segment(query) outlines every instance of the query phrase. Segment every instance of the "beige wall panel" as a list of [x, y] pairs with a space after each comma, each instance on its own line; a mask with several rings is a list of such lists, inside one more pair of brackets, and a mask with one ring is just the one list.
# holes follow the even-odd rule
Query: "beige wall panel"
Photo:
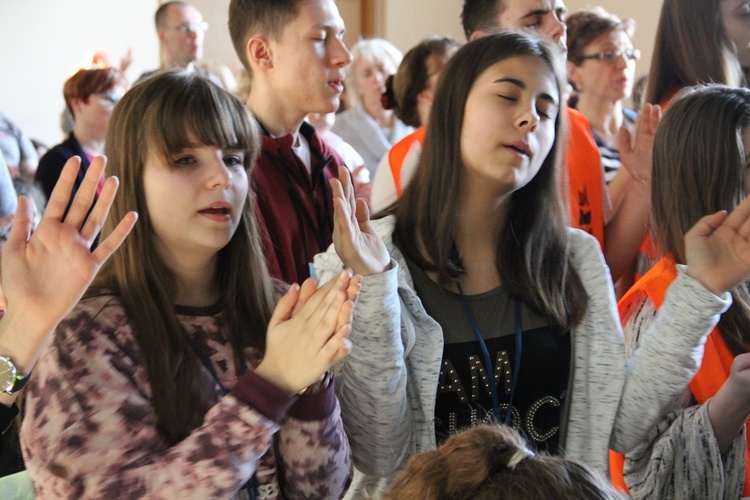
[[145, 70], [158, 66], [158, 45], [153, 23], [153, 15], [157, 4], [156, 0], [0, 0], [0, 22], [2, 26], [3, 42], [0, 46], [0, 107], [12, 116], [28, 135], [52, 146], [61, 141], [59, 118], [64, 106], [62, 88], [65, 80], [93, 50], [105, 50], [116, 65], [128, 48], [132, 49], [134, 61], [127, 75], [132, 80]]

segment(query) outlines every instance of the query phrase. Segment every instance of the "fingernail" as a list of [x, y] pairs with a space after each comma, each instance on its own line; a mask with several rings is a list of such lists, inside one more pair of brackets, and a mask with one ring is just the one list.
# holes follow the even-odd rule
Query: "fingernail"
[[343, 325], [342, 324], [341, 331], [345, 337], [343, 338], [348, 338], [349, 335], [351, 331], [351, 323], [347, 323]]

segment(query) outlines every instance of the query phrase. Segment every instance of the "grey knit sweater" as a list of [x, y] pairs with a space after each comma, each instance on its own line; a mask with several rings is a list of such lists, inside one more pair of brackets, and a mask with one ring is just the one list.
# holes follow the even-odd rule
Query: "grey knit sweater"
[[[589, 296], [589, 304], [583, 320], [571, 331], [572, 355], [568, 397], [562, 412], [561, 441], [568, 457], [580, 460], [606, 474], [608, 470], [608, 448], [626, 452], [637, 446], [663, 417], [696, 371], [706, 337], [730, 302], [729, 294], [720, 299], [682, 272], [671, 288], [660, 315], [650, 327], [660, 332], [650, 337], [626, 365], [623, 334], [618, 316], [611, 279], [595, 238], [579, 230], [569, 229], [569, 238], [573, 264]], [[425, 311], [413, 288], [413, 283], [403, 256], [391, 241], [395, 220], [392, 216], [372, 222], [391, 254], [392, 264], [387, 272], [366, 277], [354, 313], [351, 336], [353, 351], [338, 367], [336, 382], [345, 428], [352, 447], [355, 465], [363, 474], [381, 478], [392, 476], [412, 454], [435, 448], [433, 416], [440, 364], [443, 352], [443, 336], [441, 328]], [[325, 282], [341, 270], [342, 264], [333, 247], [315, 257], [315, 266], [321, 282]]]

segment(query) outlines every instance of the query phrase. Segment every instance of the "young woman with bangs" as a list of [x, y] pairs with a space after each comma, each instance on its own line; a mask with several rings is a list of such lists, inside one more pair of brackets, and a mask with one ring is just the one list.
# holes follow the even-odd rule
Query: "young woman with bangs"
[[[663, 417], [664, 407], [677, 396], [698, 366], [688, 355], [711, 329], [729, 300], [725, 293], [750, 275], [750, 244], [729, 245], [738, 232], [750, 231], [750, 222], [740, 227], [750, 211], [750, 201], [726, 219], [716, 213], [700, 220], [688, 234], [688, 246], [693, 249], [687, 270], [680, 273], [652, 330], [659, 332], [660, 342], [645, 343], [636, 358], [626, 367], [624, 342], [609, 274], [597, 243], [588, 233], [566, 227], [566, 210], [559, 196], [558, 166], [563, 85], [555, 54], [544, 42], [519, 33], [505, 32], [476, 39], [459, 50], [444, 69], [432, 107], [421, 164], [390, 216], [372, 222], [362, 201], [355, 200], [346, 171], [341, 173], [341, 182], [333, 181], [335, 214], [334, 247], [315, 258], [320, 278], [334, 275], [344, 263], [365, 278], [354, 316], [351, 340], [357, 348], [341, 362], [337, 380], [344, 419], [358, 469], [374, 478], [393, 474], [415, 452], [430, 450], [456, 432], [487, 422], [503, 423], [523, 430], [532, 447], [579, 460], [603, 473], [608, 471], [608, 447], [627, 452], [643, 440], [649, 428]], [[733, 259], [714, 260], [726, 251]]]
[[[282, 293], [266, 274], [247, 178], [258, 149], [257, 130], [244, 105], [209, 81], [191, 73], [167, 72], [136, 85], [114, 109], [107, 139], [110, 172], [120, 178], [123, 186], [111, 212], [115, 221], [130, 211], [138, 211], [141, 220], [128, 239], [104, 266], [87, 294], [57, 329], [50, 351], [40, 360], [30, 385], [22, 434], [24, 456], [38, 498], [104, 497], [223, 498], [334, 497], [342, 495], [350, 475], [350, 453], [331, 381], [330, 366], [347, 354], [350, 315], [360, 282], [345, 272], [319, 290], [311, 279]], [[104, 235], [114, 229], [108, 221]]]

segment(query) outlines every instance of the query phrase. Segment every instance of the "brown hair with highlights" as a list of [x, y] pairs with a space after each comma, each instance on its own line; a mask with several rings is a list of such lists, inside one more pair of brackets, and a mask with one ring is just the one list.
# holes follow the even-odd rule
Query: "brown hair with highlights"
[[658, 26], [645, 98], [647, 103], [660, 104], [673, 92], [685, 87], [705, 83], [719, 83], [738, 87], [743, 80], [742, 71], [738, 60], [731, 50], [724, 31], [721, 18], [719, 0], [664, 0]]
[[623, 499], [604, 477], [583, 464], [560, 457], [534, 453], [528, 450], [525, 440], [512, 427], [496, 425], [476, 427], [453, 436], [436, 450], [415, 455], [399, 475], [386, 495], [387, 500], [407, 499], [438, 500], [516, 500], [539, 499], [574, 500], [606, 500]]
[[[437, 273], [438, 281], [442, 286], [455, 281], [463, 274], [460, 253], [471, 249], [457, 249], [456, 244], [459, 195], [466, 169], [461, 160], [461, 125], [464, 121], [465, 104], [475, 81], [487, 68], [505, 59], [521, 56], [537, 57], [547, 65], [558, 86], [558, 96], [563, 85], [559, 57], [547, 43], [528, 35], [512, 31], [503, 31], [480, 38], [465, 45], [451, 59], [443, 70], [432, 107], [422, 156], [413, 180], [405, 189], [402, 197], [391, 210], [397, 215], [396, 233], [405, 255], [423, 269]], [[512, 194], [506, 224], [499, 237], [496, 265], [502, 281], [510, 293], [547, 317], [552, 325], [567, 331], [582, 319], [588, 303], [587, 295], [578, 275], [572, 266], [567, 229], [568, 210], [564, 206], [560, 193], [559, 160], [562, 154], [564, 104], [560, 103], [561, 108], [555, 119], [555, 140], [539, 171], [529, 183]]]
[[[750, 123], [750, 91], [719, 85], [710, 85], [686, 89], [675, 97], [657, 130], [654, 142], [652, 180], [652, 207], [654, 230], [663, 251], [674, 256], [677, 263], [686, 263], [684, 235], [703, 216], [722, 210], [731, 211], [746, 197], [744, 179], [748, 165], [743, 140], [743, 133]], [[750, 344], [750, 295], [746, 283], [731, 291], [733, 302], [727, 311], [722, 314], [718, 325], [724, 339], [734, 354], [746, 353]]]
[[127, 88], [128, 84], [127, 80], [123, 74], [118, 70], [114, 68], [97, 68], [95, 69], [80, 69], [76, 73], [66, 80], [63, 89], [63, 93], [67, 109], [74, 115], [71, 103], [72, 99], [80, 99], [86, 103], [91, 95], [109, 91], [118, 85]]

